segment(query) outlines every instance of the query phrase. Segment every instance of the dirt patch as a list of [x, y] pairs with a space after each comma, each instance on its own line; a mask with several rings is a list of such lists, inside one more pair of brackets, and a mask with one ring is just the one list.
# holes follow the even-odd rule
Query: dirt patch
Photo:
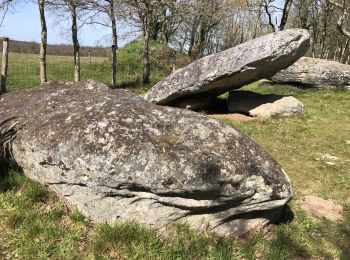
[[314, 196], [309, 195], [302, 198], [301, 205], [302, 208], [313, 216], [320, 219], [325, 218], [329, 220], [336, 221], [342, 219], [343, 208], [339, 205], [329, 200], [325, 200], [321, 198]]
[[239, 121], [245, 121], [252, 120], [255, 118], [246, 115], [237, 113], [232, 113], [234, 114], [215, 114], [209, 115], [209, 117], [222, 120]]

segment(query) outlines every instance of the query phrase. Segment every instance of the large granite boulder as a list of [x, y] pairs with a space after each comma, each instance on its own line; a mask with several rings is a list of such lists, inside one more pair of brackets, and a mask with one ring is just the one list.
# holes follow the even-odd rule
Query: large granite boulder
[[231, 127], [202, 115], [187, 110], [156, 106], [138, 97], [121, 90], [113, 90], [102, 84], [91, 82], [74, 83], [53, 82], [29, 90], [4, 94], [0, 98], [0, 128], [2, 133], [11, 133], [10, 141], [0, 148], [8, 154], [2, 159], [14, 161], [22, 168], [25, 175], [47, 186], [71, 206], [76, 208], [96, 222], [109, 222], [130, 220], [160, 228], [175, 222], [186, 222], [193, 227], [213, 231], [223, 235], [241, 234], [278, 218], [282, 207], [289, 201], [292, 195], [291, 184], [286, 174], [271, 156], [248, 137]]
[[260, 117], [283, 116], [291, 116], [296, 115], [301, 116], [305, 114], [305, 105], [293, 96], [284, 96], [272, 94], [261, 94], [253, 92], [247, 91], [231, 91], [227, 100], [227, 106], [229, 111], [233, 113], [240, 113], [247, 114], [254, 117]]
[[325, 88], [323, 89], [342, 87], [349, 89], [350, 87], [350, 65], [346, 65], [338, 62], [321, 59], [303, 57], [291, 66], [286, 69], [281, 71], [271, 78], [273, 81], [279, 83], [290, 83], [308, 87]]
[[176, 106], [177, 102], [184, 103], [183, 99], [197, 97], [217, 96], [231, 90], [236, 89], [260, 79], [271, 77], [279, 71], [286, 68], [291, 65], [306, 53], [310, 44], [310, 38], [307, 30], [297, 29], [291, 29], [266, 35], [219, 53], [204, 57], [177, 71], [155, 85], [145, 96], [146, 100], [162, 105], [167, 105]]

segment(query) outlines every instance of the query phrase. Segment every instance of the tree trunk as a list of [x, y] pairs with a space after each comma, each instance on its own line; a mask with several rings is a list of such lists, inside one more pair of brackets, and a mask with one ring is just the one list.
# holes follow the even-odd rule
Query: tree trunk
[[330, 49], [331, 46], [329, 44], [326, 49], [325, 59], [328, 60]]
[[162, 27], [161, 22], [160, 22], [156, 19], [152, 19], [154, 20], [150, 21], [151, 25], [151, 31], [150, 36], [151, 34], [151, 39], [154, 41], [158, 41], [159, 39], [159, 34], [161, 30]]
[[300, 24], [300, 28], [305, 29], [309, 29], [308, 22], [308, 8], [309, 3], [306, 1], [301, 1], [300, 0], [299, 5], [301, 5], [299, 9], [299, 15]]
[[337, 27], [340, 33], [348, 38], [350, 38], [350, 31], [348, 31], [345, 27], [347, 23], [346, 18], [348, 15], [348, 2], [347, 0], [343, 0], [343, 3], [341, 7], [343, 12], [339, 19], [337, 23]]
[[112, 24], [112, 86], [116, 88], [117, 82], [116, 76], [117, 72], [117, 51], [118, 47], [117, 36], [116, 22], [115, 15], [114, 0], [110, 0], [110, 16]]
[[264, 7], [265, 11], [268, 17], [268, 22], [270, 26], [271, 27], [273, 32], [276, 32], [276, 28], [274, 24], [273, 23], [272, 19], [272, 15], [269, 10], [269, 6], [266, 2], [264, 5]]
[[343, 50], [340, 61], [343, 63], [346, 63], [346, 53], [349, 47], [350, 42], [350, 38], [347, 38], [345, 45], [345, 48]]
[[47, 43], [47, 28], [45, 14], [45, 0], [38, 0], [40, 16], [41, 26], [41, 35], [40, 54], [40, 79], [41, 83], [47, 82], [47, 70], [46, 63]]
[[[167, 23], [166, 19], [167, 15], [167, 8], [166, 10], [165, 8], [160, 17], [161, 17], [160, 34], [159, 40], [161, 44], [168, 44], [169, 42], [169, 36], [167, 32]], [[171, 15], [173, 15], [172, 13]]]
[[72, 19], [72, 28], [71, 26], [72, 34], [73, 47], [74, 55], [74, 80], [77, 81], [75, 82], [80, 81], [80, 48], [78, 39], [78, 35], [77, 18], [76, 5], [74, 4], [70, 4], [70, 7]]
[[336, 48], [333, 59], [335, 62], [337, 60], [338, 52], [339, 52], [339, 48]]
[[323, 26], [321, 34], [320, 43], [320, 57], [323, 58], [324, 58], [325, 54], [326, 42], [326, 40], [328, 36], [328, 25], [330, 9], [331, 6], [326, 5], [326, 8], [325, 17], [323, 17], [323, 18], [322, 24]]
[[179, 47], [179, 52], [182, 53], [184, 52], [184, 48], [187, 41], [187, 33], [186, 33], [182, 41], [183, 42], [179, 42], [180, 48]]
[[288, 18], [291, 6], [293, 1], [291, 0], [285, 0], [285, 4], [283, 10], [283, 12], [279, 28], [280, 31], [284, 30], [287, 23]]
[[205, 47], [205, 42], [207, 38], [208, 32], [207, 26], [205, 21], [202, 20], [202, 23], [200, 29], [199, 37], [196, 48], [196, 56], [197, 58], [201, 58], [204, 56], [204, 52], [206, 45]]
[[143, 66], [144, 66], [143, 71], [143, 77], [142, 84], [144, 85], [149, 83], [150, 73], [150, 69], [149, 50], [150, 32], [150, 25], [147, 24], [145, 29], [144, 32], [144, 49]]
[[195, 16], [193, 22], [192, 29], [191, 27], [190, 37], [188, 53], [189, 56], [192, 56], [193, 50], [195, 44], [195, 40], [199, 23], [199, 20], [197, 16]]

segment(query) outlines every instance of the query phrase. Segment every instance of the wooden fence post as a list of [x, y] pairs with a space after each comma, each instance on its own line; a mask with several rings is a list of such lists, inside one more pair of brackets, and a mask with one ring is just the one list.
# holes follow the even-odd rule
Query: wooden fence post
[[91, 50], [89, 50], [88, 53], [89, 61], [89, 65], [93, 64], [92, 63], [91, 54]]
[[1, 77], [0, 79], [1, 83], [0, 88], [0, 94], [5, 93], [6, 91], [7, 78], [8, 70], [8, 60], [9, 42], [9, 38], [2, 38], [3, 42], [3, 46], [2, 61]]

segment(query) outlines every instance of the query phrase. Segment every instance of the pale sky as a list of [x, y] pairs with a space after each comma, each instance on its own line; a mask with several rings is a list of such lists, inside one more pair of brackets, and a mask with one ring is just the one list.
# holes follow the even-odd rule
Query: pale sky
[[[21, 3], [16, 5], [15, 9], [8, 12], [3, 23], [2, 27], [0, 27], [0, 38], [5, 36], [15, 40], [32, 41], [40, 42], [40, 33], [41, 29], [39, 15], [39, 11], [37, 5], [32, 3]], [[93, 46], [97, 45], [110, 46], [110, 30], [108, 27], [100, 26], [87, 26], [80, 30], [79, 36], [80, 46]], [[63, 43], [70, 44], [71, 42], [70, 34], [62, 35], [69, 30], [69, 24], [63, 25], [58, 25], [57, 17], [55, 17], [51, 12], [46, 12], [47, 25], [48, 29], [48, 44], [58, 44]], [[120, 46], [124, 45], [127, 41], [119, 38], [119, 44]], [[123, 33], [120, 29], [118, 33]], [[125, 26], [121, 27], [125, 29]], [[130, 38], [136, 38], [134, 36]]]
[[[15, 40], [32, 41], [40, 42], [40, 26], [39, 13], [37, 5], [33, 3], [23, 3], [16, 4], [15, 10], [8, 12], [3, 23], [2, 27], [0, 27], [0, 37], [8, 37]], [[80, 46], [93, 46], [97, 45], [108, 46], [110, 45], [110, 29], [102, 26], [91, 26], [81, 29], [79, 35]], [[56, 17], [51, 13], [47, 12], [46, 15], [48, 30], [48, 44], [58, 44], [62, 43], [71, 44], [70, 34], [62, 35], [62, 32], [65, 32], [69, 31], [69, 23], [66, 22], [66, 26], [59, 25]], [[118, 27], [118, 35], [121, 35], [131, 29], [127, 26], [123, 25]], [[131, 39], [136, 37], [136, 33], [126, 39], [119, 38], [119, 46], [122, 46]], [[283, 0], [279, 0], [277, 5], [282, 5]]]

